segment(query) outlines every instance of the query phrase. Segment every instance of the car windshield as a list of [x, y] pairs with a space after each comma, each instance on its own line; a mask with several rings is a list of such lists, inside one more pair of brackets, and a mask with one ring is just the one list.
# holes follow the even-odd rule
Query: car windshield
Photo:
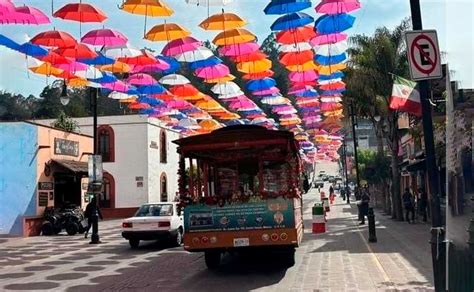
[[142, 205], [139, 209], [135, 215], [135, 217], [140, 217], [159, 216], [172, 216], [173, 210], [173, 205], [171, 204], [148, 204], [146, 205]]

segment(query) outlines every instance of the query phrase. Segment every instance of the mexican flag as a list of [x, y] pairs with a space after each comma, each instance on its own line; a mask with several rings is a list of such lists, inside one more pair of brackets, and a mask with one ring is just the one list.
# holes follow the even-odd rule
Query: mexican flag
[[420, 96], [419, 92], [416, 88], [417, 83], [403, 78], [395, 75], [391, 99], [390, 100], [390, 109], [409, 113], [419, 117], [422, 115]]

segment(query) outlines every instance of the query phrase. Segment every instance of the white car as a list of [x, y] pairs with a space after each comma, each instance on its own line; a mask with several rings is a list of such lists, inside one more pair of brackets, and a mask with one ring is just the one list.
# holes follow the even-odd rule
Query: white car
[[153, 240], [170, 239], [173, 244], [177, 246], [182, 245], [183, 233], [184, 231], [182, 214], [178, 214], [177, 202], [164, 202], [160, 203], [151, 203], [142, 205], [133, 217], [124, 220], [122, 224], [122, 236], [129, 241], [131, 248], [137, 248], [141, 240]]

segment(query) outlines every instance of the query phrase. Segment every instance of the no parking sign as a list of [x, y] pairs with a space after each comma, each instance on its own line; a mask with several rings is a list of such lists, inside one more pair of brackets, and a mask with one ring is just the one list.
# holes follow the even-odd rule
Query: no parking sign
[[415, 31], [410, 31], [406, 32], [406, 37], [408, 52], [408, 56], [411, 79], [417, 81], [421, 80], [436, 79], [442, 78], [442, 71], [441, 60], [436, 30], [419, 30]]

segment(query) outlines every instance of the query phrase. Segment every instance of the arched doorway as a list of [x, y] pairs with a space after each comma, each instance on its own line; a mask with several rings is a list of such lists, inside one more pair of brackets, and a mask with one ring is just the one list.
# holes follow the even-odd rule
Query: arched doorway
[[113, 177], [110, 173], [104, 173], [103, 176], [103, 185], [102, 192], [99, 198], [98, 202], [100, 207], [105, 208], [115, 208], [115, 181]]
[[166, 173], [163, 172], [161, 175], [160, 180], [160, 201], [163, 202], [167, 202], [168, 200], [167, 180], [167, 178]]
[[98, 127], [98, 149], [99, 153], [102, 157], [102, 161], [105, 162], [114, 162], [115, 160], [115, 138], [114, 131], [111, 126], [106, 125], [102, 125]]
[[163, 130], [161, 130], [160, 137], [160, 162], [163, 163], [167, 163], [167, 141], [166, 132]]

